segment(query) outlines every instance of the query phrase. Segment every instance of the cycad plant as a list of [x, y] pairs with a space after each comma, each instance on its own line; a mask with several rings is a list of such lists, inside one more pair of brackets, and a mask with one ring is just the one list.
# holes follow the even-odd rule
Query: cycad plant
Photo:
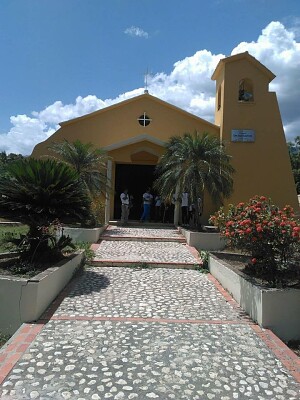
[[55, 220], [68, 223], [76, 222], [82, 220], [87, 220], [91, 218], [90, 207], [90, 199], [84, 186], [81, 181], [77, 172], [64, 163], [58, 162], [54, 160], [39, 160], [28, 158], [29, 159], [19, 160], [8, 165], [4, 176], [0, 176], [0, 216], [16, 221], [19, 221], [29, 226], [29, 232], [26, 239], [27, 247], [25, 255], [28, 259], [40, 255], [46, 256], [49, 252], [51, 245], [48, 239], [53, 240], [53, 235], [49, 235], [49, 228]]
[[222, 205], [224, 197], [229, 197], [233, 189], [233, 181], [232, 176], [234, 169], [230, 164], [230, 156], [225, 153], [224, 147], [218, 138], [207, 133], [194, 132], [193, 134], [187, 132], [181, 136], [174, 136], [170, 138], [166, 146], [166, 150], [159, 162], [157, 166], [156, 171], [158, 177], [155, 182], [155, 186], [163, 198], [169, 202], [176, 193], [188, 192], [190, 201], [195, 206], [196, 225], [200, 228], [200, 198], [202, 202], [201, 208], [204, 204], [204, 192], [208, 193], [216, 205]]

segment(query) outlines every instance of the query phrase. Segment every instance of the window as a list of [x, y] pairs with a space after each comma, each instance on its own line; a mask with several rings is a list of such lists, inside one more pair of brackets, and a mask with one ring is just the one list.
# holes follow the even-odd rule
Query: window
[[217, 109], [220, 110], [221, 106], [221, 84], [218, 89], [217, 100]]
[[143, 115], [141, 115], [138, 119], [139, 124], [145, 127], [149, 125], [152, 120], [153, 119], [151, 119], [147, 116], [145, 112], [144, 111]]
[[240, 79], [239, 86], [238, 100], [242, 102], [253, 102], [254, 100], [253, 85], [251, 80], [246, 78], [241, 80]]

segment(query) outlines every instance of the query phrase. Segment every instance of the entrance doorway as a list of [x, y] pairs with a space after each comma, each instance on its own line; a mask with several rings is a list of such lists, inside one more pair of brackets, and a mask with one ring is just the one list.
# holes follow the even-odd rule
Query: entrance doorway
[[143, 209], [143, 202], [142, 197], [148, 187], [152, 188], [155, 177], [154, 175], [155, 165], [120, 164], [116, 164], [115, 179], [115, 189], [114, 212], [114, 219], [121, 219], [121, 210], [120, 195], [126, 187], [128, 189], [129, 193], [133, 198], [133, 206], [130, 211], [129, 219], [134, 220], [139, 220], [141, 217]]

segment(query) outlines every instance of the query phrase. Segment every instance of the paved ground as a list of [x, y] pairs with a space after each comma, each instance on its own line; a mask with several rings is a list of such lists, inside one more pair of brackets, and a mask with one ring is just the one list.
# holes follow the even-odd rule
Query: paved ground
[[140, 227], [118, 226], [109, 226], [106, 230], [103, 236], [106, 237], [123, 237], [146, 238], [163, 238], [167, 239], [171, 238], [180, 240], [182, 236], [178, 230], [173, 228], [166, 229], [162, 228], [148, 228], [142, 223]]
[[[250, 321], [210, 275], [202, 274], [194, 270], [170, 269], [144, 269], [113, 267], [89, 267], [60, 297], [50, 308], [38, 325], [23, 325], [19, 333], [9, 344], [11, 353], [16, 345], [24, 346], [16, 363], [6, 376], [0, 388], [1, 399], [153, 399], [214, 399], [218, 400], [247, 399], [293, 400], [300, 399], [300, 386], [297, 382], [296, 357], [269, 331], [262, 330]], [[184, 257], [183, 245], [179, 245], [177, 257]], [[157, 242], [156, 246], [163, 248], [163, 243]], [[139, 248], [139, 241], [134, 244]]]
[[96, 250], [96, 258], [99, 260], [109, 260], [129, 262], [131, 261], [140, 262], [160, 262], [191, 263], [197, 264], [198, 260], [192, 255], [187, 246], [181, 243], [171, 242], [155, 242], [148, 241], [140, 242], [130, 241], [125, 240], [123, 241], [108, 241], [104, 240]]

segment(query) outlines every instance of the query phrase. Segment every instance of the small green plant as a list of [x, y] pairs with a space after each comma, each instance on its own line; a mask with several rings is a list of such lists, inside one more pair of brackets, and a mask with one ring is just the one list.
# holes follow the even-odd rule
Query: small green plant
[[91, 209], [93, 216], [94, 214], [95, 222], [96, 226], [101, 225], [103, 225], [105, 221], [105, 202], [98, 196], [93, 196], [92, 198], [91, 205]]
[[145, 262], [143, 262], [136, 264], [136, 265], [135, 267], [139, 269], [149, 269], [150, 267], [150, 265], [149, 264]]
[[9, 340], [11, 336], [7, 334], [5, 334], [1, 332], [0, 333], [0, 348]]
[[91, 248], [91, 244], [87, 242], [76, 242], [75, 245], [76, 250], [83, 250], [84, 252], [85, 259], [87, 262], [91, 262], [95, 257], [95, 253]]
[[26, 277], [31, 277], [36, 275], [40, 272], [40, 268], [37, 265], [30, 263], [27, 261], [18, 260], [15, 263], [10, 269], [11, 274]]
[[209, 256], [209, 252], [207, 251], [202, 250], [201, 252], [200, 250], [200, 257], [202, 261], [202, 269], [204, 269], [208, 271], [209, 269], [208, 264]]

